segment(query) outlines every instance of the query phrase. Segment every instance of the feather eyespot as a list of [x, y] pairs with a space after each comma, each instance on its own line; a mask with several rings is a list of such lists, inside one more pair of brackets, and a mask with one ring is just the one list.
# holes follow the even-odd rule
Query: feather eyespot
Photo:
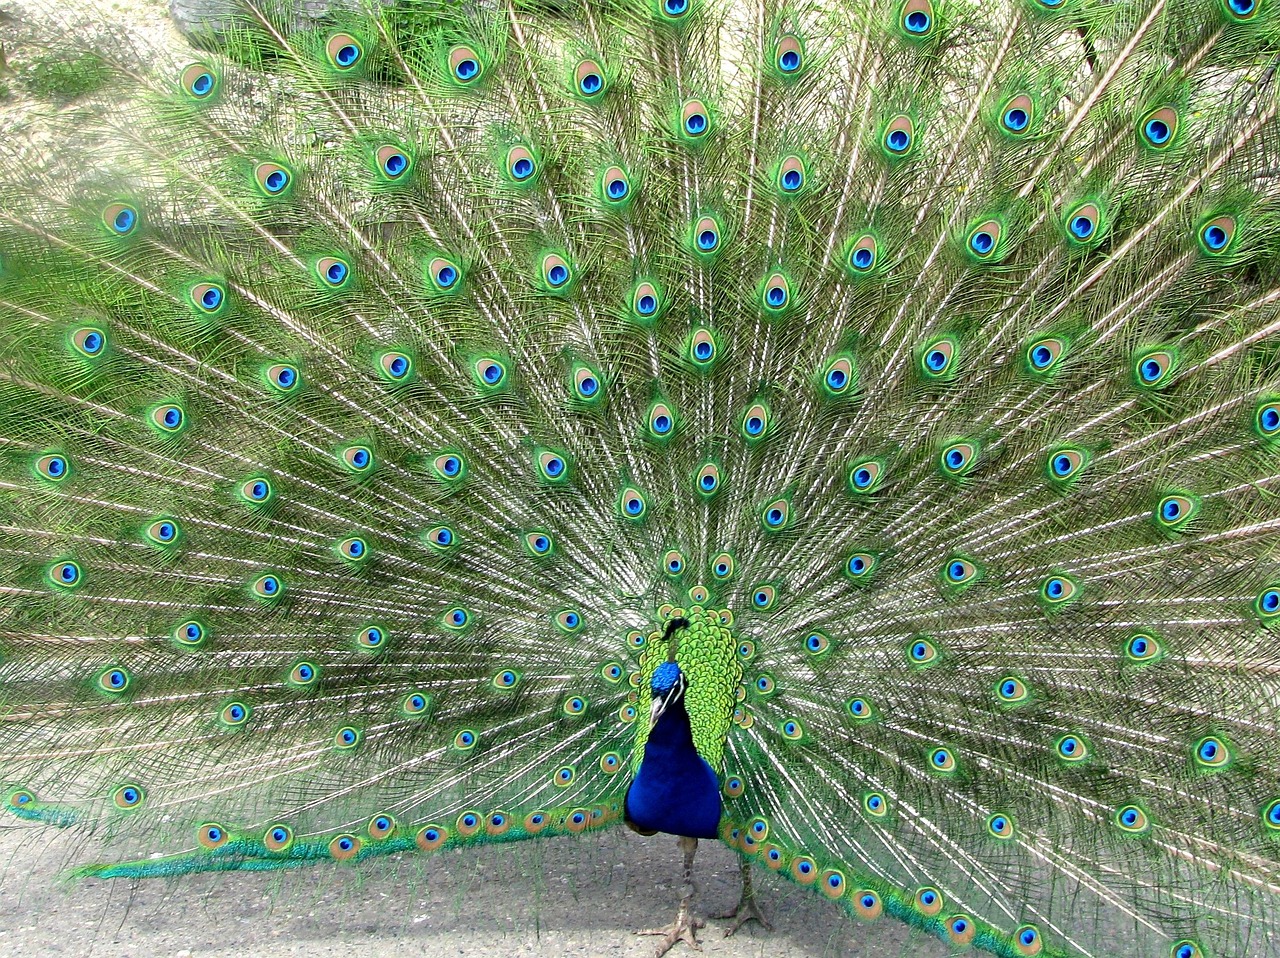
[[1002, 813], [997, 813], [990, 816], [987, 820], [987, 831], [993, 837], [1003, 840], [1011, 839], [1014, 835], [1015, 831], [1014, 823], [1011, 817]]
[[940, 653], [934, 641], [926, 636], [918, 636], [909, 643], [907, 650], [909, 660], [915, 665], [919, 666], [931, 664], [938, 660]]
[[978, 448], [975, 443], [964, 441], [951, 444], [943, 450], [939, 457], [939, 464], [944, 475], [954, 478], [961, 478], [969, 474], [976, 465], [978, 457]]
[[1015, 676], [1006, 676], [997, 683], [995, 687], [997, 699], [1003, 704], [1008, 705], [1019, 704], [1028, 700], [1030, 693], [1026, 684], [1020, 679]]
[[833, 358], [822, 371], [821, 386], [826, 395], [832, 398], [837, 398], [847, 396], [853, 393], [857, 380], [856, 371], [851, 355], [840, 355]]
[[1012, 97], [1005, 103], [1000, 112], [1000, 125], [1003, 132], [1014, 137], [1020, 137], [1026, 134], [1031, 128], [1034, 115], [1034, 103], [1028, 95], [1020, 93]]
[[374, 463], [374, 453], [365, 445], [353, 445], [340, 450], [339, 458], [349, 471], [356, 474], [365, 474], [372, 470]]
[[865, 582], [872, 576], [878, 565], [878, 560], [874, 554], [863, 552], [858, 552], [850, 556], [845, 563], [844, 570], [847, 576], [855, 582]]
[[448, 835], [447, 831], [439, 826], [433, 825], [428, 825], [418, 830], [415, 836], [415, 842], [421, 851], [430, 852], [441, 847], [447, 839]]
[[1254, 422], [1255, 428], [1259, 435], [1266, 439], [1273, 439], [1280, 438], [1280, 403], [1277, 399], [1268, 397], [1260, 401], [1255, 409]]
[[1271, 832], [1275, 832], [1280, 831], [1280, 799], [1276, 799], [1267, 804], [1262, 811], [1262, 818], [1264, 826]]
[[69, 560], [56, 563], [48, 569], [47, 574], [48, 578], [54, 585], [67, 590], [75, 589], [83, 583], [83, 573], [79, 564]]
[[971, 944], [976, 935], [977, 928], [972, 919], [965, 915], [956, 915], [946, 920], [946, 928], [950, 939], [955, 945], [964, 946]]
[[894, 160], [903, 158], [912, 153], [916, 142], [915, 131], [915, 125], [911, 117], [905, 114], [901, 114], [892, 118], [885, 126], [881, 141], [883, 149], [887, 157]]
[[1027, 348], [1026, 361], [1030, 370], [1035, 373], [1046, 373], [1056, 368], [1066, 351], [1066, 343], [1062, 340], [1051, 336], [1034, 342]]
[[214, 823], [204, 823], [197, 831], [197, 839], [200, 845], [207, 850], [214, 850], [227, 844], [231, 837], [229, 832], [221, 825]]
[[107, 342], [106, 332], [99, 327], [87, 326], [74, 329], [70, 335], [70, 340], [73, 347], [84, 356], [91, 359], [99, 357], [104, 353]]
[[564, 457], [551, 451], [540, 451], [536, 457], [536, 463], [542, 479], [554, 483], [561, 483], [567, 479], [569, 471], [567, 463]]
[[616, 752], [611, 751], [604, 754], [601, 758], [599, 763], [602, 771], [610, 775], [614, 774], [621, 770], [623, 764], [620, 755]]
[[1091, 751], [1087, 742], [1081, 735], [1069, 734], [1057, 739], [1054, 746], [1056, 755], [1062, 760], [1069, 763], [1079, 763], [1090, 757]]
[[708, 258], [719, 250], [721, 245], [722, 230], [720, 224], [713, 216], [703, 216], [694, 223], [692, 234], [694, 251], [700, 256]]
[[[1133, 635], [1126, 641], [1124, 651], [1127, 658], [1136, 663], [1147, 663], [1160, 657], [1163, 653], [1163, 647], [1159, 637], [1149, 633], [1141, 632]], [[1277, 610], [1280, 611], [1280, 595], [1277, 595]]]
[[848, 475], [848, 487], [855, 494], [868, 494], [874, 492], [879, 487], [884, 470], [882, 462], [872, 459], [858, 462], [851, 466]]
[[341, 751], [355, 751], [363, 741], [363, 731], [351, 726], [344, 726], [335, 733], [333, 740], [334, 747]]
[[930, 769], [937, 773], [947, 774], [956, 771], [957, 763], [951, 750], [945, 747], [936, 747], [930, 751], [928, 764]]
[[1137, 835], [1144, 834], [1150, 830], [1151, 822], [1146, 812], [1139, 805], [1129, 804], [1117, 809], [1114, 816], [1114, 822], [1121, 831], [1127, 834]]
[[748, 442], [757, 442], [765, 438], [770, 430], [770, 414], [768, 408], [762, 403], [757, 402], [750, 406], [744, 414], [741, 423], [741, 433]]
[[208, 101], [216, 91], [218, 86], [218, 76], [211, 68], [204, 64], [197, 62], [186, 66], [180, 75], [179, 84], [186, 95], [198, 101]]
[[793, 34], [785, 34], [779, 38], [775, 46], [775, 53], [774, 62], [779, 72], [785, 77], [789, 78], [798, 75], [804, 67], [804, 51], [800, 38]]
[[[695, 140], [703, 138], [710, 132], [712, 123], [710, 114], [704, 102], [697, 99], [685, 102], [681, 109], [681, 131], [685, 137]], [[673, 0], [664, 0], [669, 3]], [[676, 0], [677, 3], [684, 0]]]
[[264, 836], [263, 843], [268, 852], [278, 853], [286, 851], [292, 843], [293, 837], [293, 831], [287, 826], [280, 823], [268, 829]]
[[874, 708], [870, 701], [863, 697], [859, 696], [851, 699], [846, 703], [846, 709], [849, 715], [858, 721], [865, 721], [874, 717]]
[[453, 741], [454, 748], [459, 751], [468, 751], [474, 748], [478, 740], [478, 735], [474, 730], [468, 729], [463, 729], [456, 734]]
[[950, 559], [944, 567], [943, 574], [944, 582], [949, 586], [954, 587], [967, 586], [980, 579], [981, 570], [977, 564], [966, 558], [957, 556]]
[[278, 197], [287, 194], [292, 182], [292, 174], [286, 167], [279, 163], [273, 162], [263, 162], [256, 166], [254, 172], [255, 181], [264, 194], [269, 197]]
[[1258, 0], [1222, 0], [1224, 9], [1231, 18], [1240, 21], [1246, 21], [1251, 19], [1256, 15], [1259, 5]]
[[300, 375], [297, 367], [288, 363], [273, 363], [264, 370], [265, 379], [269, 385], [279, 393], [286, 394], [293, 392], [297, 387], [300, 380]]
[[866, 888], [855, 893], [853, 897], [854, 908], [857, 915], [865, 920], [873, 920], [879, 917], [883, 911], [883, 904], [879, 894]]
[[456, 548], [459, 540], [454, 530], [449, 525], [441, 525], [428, 530], [425, 536], [428, 545], [438, 552], [446, 553]]
[[381, 626], [375, 625], [369, 625], [360, 630], [356, 637], [357, 645], [365, 650], [380, 650], [387, 644], [387, 634]]
[[883, 818], [888, 814], [889, 808], [889, 804], [887, 799], [881, 792], [869, 792], [864, 794], [862, 802], [863, 808], [866, 813], [876, 818]]
[[40, 476], [52, 482], [61, 482], [69, 475], [71, 470], [68, 460], [60, 454], [46, 454], [35, 461], [34, 466], [36, 473]]
[[103, 210], [102, 217], [103, 221], [114, 236], [126, 236], [134, 232], [140, 221], [139, 213], [136, 208], [126, 203], [119, 202], [110, 204]]
[[958, 345], [955, 340], [945, 337], [927, 345], [919, 354], [919, 372], [927, 380], [939, 380], [947, 378], [953, 371], [958, 352]]
[[241, 702], [232, 702], [223, 707], [219, 714], [220, 722], [229, 727], [239, 727], [247, 723], [251, 715], [250, 707]]
[[925, 39], [931, 36], [936, 28], [933, 6], [930, 0], [908, 0], [902, 5], [899, 20], [899, 25], [909, 39], [916, 40]]
[[806, 636], [803, 646], [807, 654], [816, 657], [821, 656], [829, 650], [831, 646], [830, 640], [823, 632], [813, 631]]
[[506, 170], [510, 178], [517, 184], [524, 185], [531, 183], [535, 180], [538, 169], [537, 162], [532, 152], [525, 146], [518, 145], [513, 147], [507, 152], [506, 163]]
[[280, 598], [284, 592], [284, 584], [282, 579], [274, 573], [266, 573], [255, 578], [249, 587], [253, 596], [261, 600], [271, 602]]
[[988, 261], [998, 258], [1003, 234], [1003, 227], [999, 220], [989, 219], [980, 223], [969, 232], [966, 243], [966, 247], [970, 255], [979, 261]]
[[430, 696], [423, 692], [415, 691], [406, 696], [402, 708], [405, 714], [415, 717], [425, 715], [429, 709], [431, 701]]
[[756, 588], [752, 595], [752, 606], [758, 611], [766, 611], [772, 607], [776, 598], [776, 590], [773, 586], [767, 585], [761, 585]]
[[1235, 216], [1216, 216], [1200, 227], [1197, 236], [1201, 249], [1207, 256], [1221, 256], [1230, 250], [1231, 244], [1235, 237]]
[[222, 310], [226, 303], [226, 291], [220, 284], [211, 282], [205, 282], [194, 285], [189, 291], [190, 302], [201, 313], [207, 315], [216, 315]]
[[367, 831], [371, 839], [378, 841], [390, 837], [396, 829], [396, 824], [394, 820], [389, 814], [382, 813], [373, 817], [368, 823]]
[[552, 777], [555, 785], [562, 788], [566, 787], [572, 783], [576, 776], [576, 769], [572, 766], [563, 766], [555, 771]]
[[187, 422], [184, 410], [180, 405], [173, 403], [167, 403], [154, 407], [148, 414], [148, 419], [151, 425], [164, 434], [176, 434], [182, 431]]
[[778, 499], [766, 505], [761, 512], [761, 521], [765, 530], [769, 532], [776, 532], [787, 528], [791, 519], [790, 504], [784, 499]]
[[454, 262], [441, 256], [435, 256], [428, 261], [427, 268], [427, 275], [434, 290], [439, 293], [454, 293], [461, 287], [462, 269]]
[[670, 438], [676, 433], [677, 419], [674, 408], [667, 403], [659, 401], [653, 404], [649, 411], [646, 425], [648, 438], [655, 441], [663, 441]]
[[1043, 604], [1049, 607], [1054, 607], [1064, 605], [1077, 598], [1080, 590], [1078, 583], [1071, 578], [1063, 575], [1053, 575], [1042, 581], [1039, 591], [1039, 596]]
[[639, 521], [645, 517], [647, 510], [647, 502], [645, 496], [636, 487], [628, 486], [621, 491], [618, 501], [618, 509], [622, 518], [632, 521]]
[[466, 460], [462, 455], [456, 452], [442, 452], [433, 458], [432, 466], [437, 478], [445, 482], [454, 482], [466, 477]]
[[926, 886], [917, 890], [914, 899], [917, 909], [923, 914], [928, 917], [936, 916], [944, 906], [944, 899], [941, 893], [935, 888]]
[[847, 260], [849, 267], [853, 270], [855, 275], [864, 275], [870, 273], [876, 265], [878, 257], [878, 244], [875, 237], [870, 234], [863, 234], [850, 244]]
[[543, 532], [536, 531], [525, 534], [523, 541], [529, 552], [535, 556], [542, 557], [550, 555], [554, 550], [554, 543], [550, 536]]
[[363, 538], [354, 536], [344, 539], [335, 547], [341, 557], [353, 563], [362, 561], [368, 558], [369, 552], [367, 543]]
[[831, 899], [838, 899], [843, 895], [846, 885], [845, 876], [837, 869], [825, 869], [819, 877], [818, 886], [824, 895]]
[[713, 558], [711, 565], [711, 572], [716, 579], [722, 581], [732, 577], [736, 569], [736, 562], [732, 554], [728, 552], [722, 552]]
[[1190, 940], [1184, 939], [1173, 944], [1170, 948], [1170, 958], [1205, 958], [1203, 951], [1198, 944]]
[[109, 694], [117, 695], [126, 692], [132, 684], [132, 677], [128, 671], [121, 667], [117, 666], [104, 670], [98, 675], [97, 682], [99, 689]]
[[180, 646], [186, 648], [198, 648], [206, 642], [208, 634], [203, 624], [195, 620], [188, 620], [178, 625], [172, 632], [173, 639]]
[[330, 37], [325, 48], [326, 55], [331, 65], [340, 71], [350, 70], [358, 64], [363, 55], [363, 48], [357, 39], [346, 33], [339, 33]]
[[1265, 624], [1280, 616], [1280, 584], [1267, 587], [1254, 601], [1254, 610]]
[[1031, 925], [1023, 925], [1013, 933], [1013, 942], [1018, 954], [1025, 956], [1036, 956], [1042, 951], [1043, 945], [1042, 937], [1037, 928]]
[[408, 153], [400, 147], [388, 144], [378, 148], [375, 155], [378, 171], [389, 180], [393, 181], [402, 180], [412, 167], [412, 161]]
[[805, 885], [811, 885], [817, 880], [819, 873], [816, 863], [811, 858], [801, 855], [792, 860], [790, 870], [792, 877], [799, 883]]
[[587, 708], [587, 702], [580, 696], [572, 696], [566, 699], [562, 707], [563, 714], [570, 716], [576, 716], [584, 714]]
[[785, 275], [780, 272], [775, 272], [766, 277], [762, 285], [761, 304], [767, 313], [778, 314], [785, 310], [790, 303], [792, 294], [790, 283]]
[[1050, 452], [1046, 464], [1046, 472], [1051, 482], [1065, 484], [1079, 477], [1089, 460], [1089, 455], [1087, 450], [1065, 447]]
[[361, 849], [361, 841], [357, 836], [343, 834], [332, 839], [328, 846], [328, 851], [331, 857], [338, 861], [350, 861], [358, 855]]
[[475, 50], [468, 45], [457, 45], [450, 50], [448, 56], [448, 67], [450, 75], [456, 82], [466, 85], [474, 82], [482, 75], [484, 68], [483, 62]]
[[1183, 494], [1172, 494], [1163, 497], [1157, 505], [1155, 511], [1155, 519], [1161, 528], [1168, 531], [1182, 531], [1199, 510], [1199, 502], [1198, 498]]
[[807, 177], [805, 166], [803, 161], [799, 156], [789, 155], [782, 160], [778, 167], [777, 184], [783, 195], [793, 195], [798, 193], [804, 188]]
[[441, 620], [442, 624], [447, 628], [454, 631], [462, 630], [472, 623], [472, 616], [465, 608], [459, 607], [455, 607], [445, 612]]
[[605, 88], [605, 77], [604, 72], [596, 61], [588, 59], [580, 62], [575, 69], [574, 75], [576, 91], [584, 98], [593, 99], [603, 92]]
[[243, 481], [239, 488], [239, 495], [250, 504], [260, 505], [269, 501], [273, 495], [273, 489], [268, 479], [260, 477], [256, 477]]
[[293, 665], [289, 672], [288, 679], [289, 684], [297, 688], [308, 688], [316, 684], [319, 679], [319, 670], [312, 662], [302, 661]]
[[1224, 738], [1211, 735], [1203, 738], [1194, 746], [1194, 758], [1197, 765], [1203, 769], [1214, 770], [1224, 768], [1231, 763], [1233, 757], [1231, 749]]
[[1179, 128], [1179, 115], [1173, 107], [1162, 107], [1149, 113], [1138, 122], [1138, 129], [1140, 140], [1147, 148], [1158, 151], [1166, 149], [1175, 141]]
[[145, 800], [145, 791], [139, 786], [135, 784], [128, 784], [117, 787], [112, 793], [112, 800], [117, 808], [128, 810], [140, 807]]

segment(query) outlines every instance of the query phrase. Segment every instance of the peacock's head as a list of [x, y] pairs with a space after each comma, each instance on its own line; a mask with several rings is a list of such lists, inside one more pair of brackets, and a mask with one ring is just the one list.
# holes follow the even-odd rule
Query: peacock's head
[[666, 661], [657, 666], [651, 680], [651, 699], [650, 727], [656, 724], [665, 711], [682, 700], [688, 681], [675, 661]]

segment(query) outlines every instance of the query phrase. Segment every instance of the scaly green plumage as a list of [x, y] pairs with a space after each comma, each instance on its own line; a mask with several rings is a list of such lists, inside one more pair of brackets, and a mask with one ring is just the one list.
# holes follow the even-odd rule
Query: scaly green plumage
[[0, 782], [8, 811], [28, 822], [85, 829], [78, 874], [127, 877], [291, 868], [616, 825], [646, 742], [653, 670], [674, 653], [698, 751], [721, 779], [724, 839], [745, 859], [819, 890], [859, 918], [892, 915], [947, 943], [1002, 955], [1114, 955], [1119, 926], [1133, 954], [1214, 958], [1267, 952], [1280, 884], [1280, 757], [1274, 629], [1280, 622], [1280, 192], [1274, 0], [1027, 0], [859, 5], [654, 1], [372, 6], [301, 27], [290, 12], [247, 2], [212, 51], [139, 52], [126, 34], [76, 42], [39, 10], [12, 59], [21, 89], [0, 166]]

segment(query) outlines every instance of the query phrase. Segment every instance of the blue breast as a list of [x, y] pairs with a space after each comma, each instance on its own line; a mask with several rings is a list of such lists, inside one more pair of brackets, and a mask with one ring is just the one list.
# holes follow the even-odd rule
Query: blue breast
[[676, 701], [666, 709], [650, 732], [641, 764], [625, 799], [626, 819], [642, 831], [656, 831], [696, 838], [717, 838], [721, 810], [719, 782], [715, 772], [694, 748], [688, 715], [682, 701]]

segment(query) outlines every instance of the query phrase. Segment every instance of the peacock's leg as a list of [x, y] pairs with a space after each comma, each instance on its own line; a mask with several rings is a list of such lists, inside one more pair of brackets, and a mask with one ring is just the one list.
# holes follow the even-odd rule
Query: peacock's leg
[[773, 931], [772, 926], [765, 918], [759, 908], [753, 888], [750, 862], [744, 859], [740, 862], [742, 882], [742, 891], [740, 900], [734, 908], [725, 913], [715, 916], [720, 919], [735, 919], [733, 923], [725, 932], [725, 937], [731, 936], [748, 921], [756, 919], [766, 931]]
[[705, 925], [705, 921], [693, 916], [691, 905], [696, 890], [692, 879], [693, 863], [698, 843], [698, 839], [681, 836], [679, 840], [679, 846], [684, 853], [684, 864], [681, 902], [674, 923], [661, 928], [638, 931], [637, 935], [659, 935], [664, 937], [656, 952], [656, 958], [660, 958], [678, 941], [683, 941], [695, 950], [702, 950], [696, 938], [696, 931]]

